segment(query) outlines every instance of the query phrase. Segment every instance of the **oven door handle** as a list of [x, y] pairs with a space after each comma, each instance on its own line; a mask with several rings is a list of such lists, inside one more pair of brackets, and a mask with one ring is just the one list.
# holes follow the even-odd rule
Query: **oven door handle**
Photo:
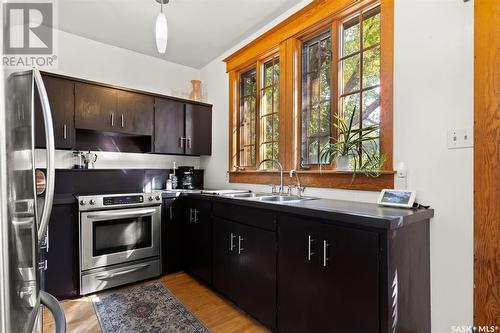
[[143, 265], [128, 269], [114, 273], [104, 274], [96, 276], [96, 279], [101, 280], [107, 280], [115, 278], [131, 273], [144, 269], [150, 266], [150, 264], [147, 264]]
[[94, 213], [89, 214], [88, 217], [89, 219], [98, 220], [118, 218], [128, 218], [148, 216], [152, 215], [156, 213], [157, 209], [142, 209], [138, 210], [135, 210], [123, 212], [109, 211], [105, 211]]

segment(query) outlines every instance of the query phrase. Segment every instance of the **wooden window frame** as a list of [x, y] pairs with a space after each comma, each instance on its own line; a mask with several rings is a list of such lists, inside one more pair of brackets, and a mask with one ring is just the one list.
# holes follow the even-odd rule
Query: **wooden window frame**
[[[230, 116], [229, 133], [229, 179], [230, 183], [276, 184], [279, 180], [279, 172], [271, 169], [261, 173], [254, 169], [235, 167], [232, 158], [234, 115], [238, 113], [238, 106], [235, 102], [238, 92], [234, 85], [238, 83], [238, 75], [245, 69], [256, 66], [258, 74], [264, 61], [279, 54], [280, 75], [279, 112], [279, 159], [286, 171], [293, 169], [298, 170], [302, 182], [305, 186], [365, 190], [377, 190], [394, 187], [392, 115], [393, 107], [393, 0], [341, 0], [329, 1], [314, 1], [224, 60], [229, 74], [229, 112]], [[301, 79], [301, 50], [303, 41], [322, 31], [331, 30], [333, 52], [341, 49], [334, 44], [340, 42], [340, 26], [344, 19], [380, 4], [381, 24], [380, 106], [382, 110], [380, 117], [380, 151], [386, 155], [385, 165], [379, 177], [369, 177], [358, 172], [353, 181], [353, 173], [321, 167], [302, 169], [300, 165], [301, 141]], [[339, 106], [339, 54], [332, 54], [331, 106], [332, 114], [337, 114]], [[260, 91], [258, 86], [258, 112], [260, 120]], [[260, 151], [256, 155], [256, 166], [260, 161]], [[294, 183], [293, 179], [285, 178], [286, 182]], [[260, 142], [256, 143], [260, 150]]]

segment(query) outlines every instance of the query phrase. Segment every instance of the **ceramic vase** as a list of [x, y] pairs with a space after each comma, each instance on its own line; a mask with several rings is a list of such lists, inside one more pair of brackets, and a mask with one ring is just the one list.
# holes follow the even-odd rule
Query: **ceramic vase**
[[201, 101], [202, 94], [201, 89], [201, 83], [203, 83], [199, 80], [191, 80], [192, 88], [192, 90], [189, 96], [191, 100], [197, 101]]

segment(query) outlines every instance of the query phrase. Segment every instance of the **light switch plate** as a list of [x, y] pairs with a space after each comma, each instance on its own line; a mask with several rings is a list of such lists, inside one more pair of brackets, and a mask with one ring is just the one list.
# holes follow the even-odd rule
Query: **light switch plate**
[[468, 148], [473, 147], [473, 136], [472, 131], [469, 127], [464, 129], [452, 129], [448, 131], [447, 136], [447, 141], [448, 149], [453, 149]]

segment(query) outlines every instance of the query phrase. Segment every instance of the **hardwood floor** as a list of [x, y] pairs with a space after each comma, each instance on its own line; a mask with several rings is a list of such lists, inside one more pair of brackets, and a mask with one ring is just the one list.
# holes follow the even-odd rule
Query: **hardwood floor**
[[[250, 333], [257, 332], [268, 332], [268, 330], [237, 308], [231, 303], [221, 297], [185, 273], [180, 272], [161, 277], [159, 280], [197, 317], [213, 332], [246, 332]], [[94, 311], [91, 301], [92, 296], [76, 299], [63, 301], [62, 303], [65, 311], [67, 323], [67, 331], [71, 333], [97, 333], [101, 332], [98, 320]], [[54, 325], [53, 320], [49, 313], [44, 310], [44, 333], [54, 332]]]

